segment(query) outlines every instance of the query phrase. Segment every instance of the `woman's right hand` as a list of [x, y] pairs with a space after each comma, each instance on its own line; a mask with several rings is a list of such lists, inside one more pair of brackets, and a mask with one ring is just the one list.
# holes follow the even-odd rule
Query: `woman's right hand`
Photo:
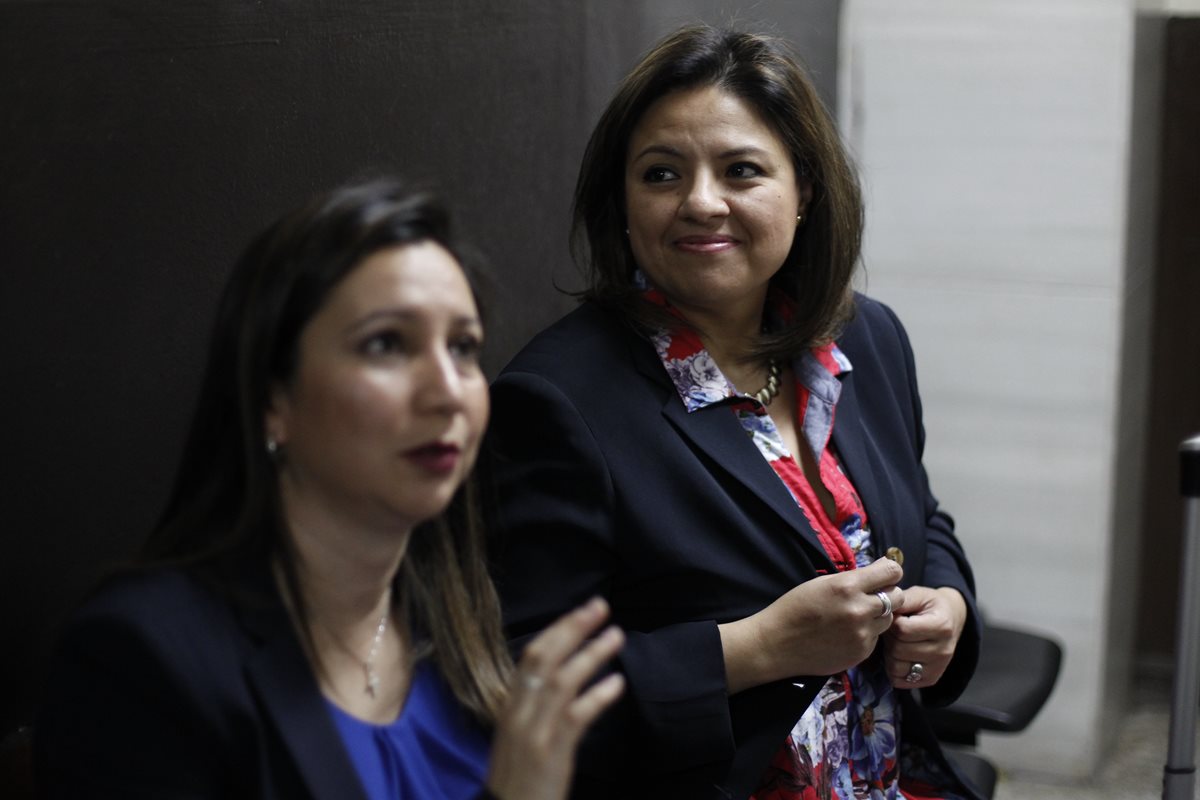
[[528, 644], [518, 664], [509, 703], [497, 723], [487, 784], [489, 791], [502, 800], [562, 800], [568, 793], [573, 773], [576, 747], [584, 732], [624, 691], [624, 677], [614, 672], [586, 689], [585, 683], [619, 651], [625, 639], [621, 630], [612, 625], [590, 641], [586, 640], [608, 618], [609, 610], [604, 600], [596, 598], [561, 617]]
[[730, 694], [770, 682], [796, 676], [834, 674], [862, 662], [872, 653], [879, 638], [892, 624], [893, 614], [881, 614], [885, 607], [877, 592], [885, 592], [895, 612], [903, 608], [904, 592], [897, 585], [903, 575], [902, 567], [888, 559], [880, 559], [865, 567], [818, 577], [796, 586], [760, 612], [740, 620], [719, 626], [724, 655], [728, 690]]

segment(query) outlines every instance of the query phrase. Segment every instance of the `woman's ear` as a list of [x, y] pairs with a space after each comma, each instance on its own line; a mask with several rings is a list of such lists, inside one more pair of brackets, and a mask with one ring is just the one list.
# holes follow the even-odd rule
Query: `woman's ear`
[[813, 196], [813, 189], [812, 182], [809, 178], [802, 176], [797, 176], [797, 186], [800, 202], [797, 214], [802, 217], [806, 215]]
[[289, 434], [290, 406], [290, 400], [286, 388], [279, 384], [274, 384], [270, 391], [267, 407], [264, 412], [264, 429], [267, 449], [272, 452], [287, 443]]

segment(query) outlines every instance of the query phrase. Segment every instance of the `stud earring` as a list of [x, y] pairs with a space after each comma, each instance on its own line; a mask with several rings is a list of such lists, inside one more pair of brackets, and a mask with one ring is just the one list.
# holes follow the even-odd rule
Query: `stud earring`
[[269, 456], [276, 457], [279, 447], [278, 443], [273, 436], [267, 435], [265, 443], [265, 449]]
[[796, 224], [798, 225], [802, 224], [804, 219], [804, 215], [802, 213], [797, 215], [796, 220]]

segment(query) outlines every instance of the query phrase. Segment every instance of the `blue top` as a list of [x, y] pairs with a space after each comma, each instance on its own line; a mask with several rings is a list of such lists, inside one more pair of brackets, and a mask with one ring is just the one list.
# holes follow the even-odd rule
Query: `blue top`
[[409, 695], [397, 719], [391, 723], [378, 725], [360, 720], [327, 701], [334, 721], [370, 800], [394, 800], [412, 798], [423, 800], [455, 800], [475, 797], [482, 788], [486, 777], [490, 747], [490, 736], [467, 710], [460, 705], [434, 665], [429, 661], [422, 661], [415, 669]]

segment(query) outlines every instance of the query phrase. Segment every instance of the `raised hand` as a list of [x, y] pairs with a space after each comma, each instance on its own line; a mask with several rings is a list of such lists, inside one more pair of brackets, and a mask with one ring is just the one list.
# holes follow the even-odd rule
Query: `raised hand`
[[612, 625], [587, 642], [609, 616], [608, 605], [597, 597], [560, 618], [528, 644], [519, 663], [509, 703], [497, 725], [487, 786], [500, 800], [560, 800], [567, 795], [573, 772], [576, 747], [585, 730], [623, 693], [624, 681], [622, 674], [612, 673], [585, 690], [586, 682], [619, 651], [624, 641], [623, 633]]

